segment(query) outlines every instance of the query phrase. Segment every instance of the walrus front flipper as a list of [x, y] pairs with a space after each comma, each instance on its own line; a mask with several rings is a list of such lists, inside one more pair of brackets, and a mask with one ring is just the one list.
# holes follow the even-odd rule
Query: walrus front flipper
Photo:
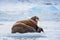
[[38, 33], [43, 32], [44, 32], [43, 28], [38, 27], [37, 32], [40, 32]]

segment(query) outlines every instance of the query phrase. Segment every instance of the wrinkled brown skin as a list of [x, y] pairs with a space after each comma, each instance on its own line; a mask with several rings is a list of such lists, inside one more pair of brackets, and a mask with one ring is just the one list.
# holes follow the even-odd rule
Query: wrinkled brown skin
[[16, 33], [17, 32], [21, 33], [34, 32], [42, 32], [40, 31], [44, 32], [42, 30], [44, 29], [40, 28], [39, 28], [37, 24], [39, 19], [37, 16], [33, 16], [32, 18], [25, 20], [18, 21], [13, 25], [12, 29], [12, 33]]
[[16, 25], [14, 25], [12, 29], [12, 33], [17, 33], [15, 32], [22, 33], [32, 32], [36, 32], [37, 31], [33, 28], [29, 26], [24, 24], [25, 23], [16, 23]]

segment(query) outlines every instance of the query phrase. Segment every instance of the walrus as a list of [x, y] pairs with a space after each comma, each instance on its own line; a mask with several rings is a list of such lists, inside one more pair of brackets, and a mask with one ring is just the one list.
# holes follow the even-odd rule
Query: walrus
[[[32, 32], [41, 32], [42, 31], [43, 33], [43, 29], [38, 27], [37, 23], [38, 23], [39, 18], [36, 16], [34, 16], [29, 19], [17, 21], [13, 26], [12, 29], [12, 33], [16, 33], [17, 32], [21, 33]], [[41, 31], [41, 29], [42, 29], [42, 30]]]

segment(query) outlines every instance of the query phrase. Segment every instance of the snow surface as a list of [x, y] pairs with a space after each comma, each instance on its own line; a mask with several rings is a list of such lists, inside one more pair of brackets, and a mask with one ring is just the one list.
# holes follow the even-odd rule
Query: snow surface
[[29, 39], [34, 40], [59, 40], [60, 38], [59, 34], [60, 36], [60, 22], [52, 21], [42, 21], [38, 23], [39, 27], [42, 27], [44, 29], [44, 33], [35, 33], [37, 32], [33, 33], [25, 33], [21, 34], [21, 33], [12, 34], [11, 31], [11, 29], [12, 25], [16, 22], [0, 22], [1, 26], [0, 24], [0, 39], [3, 40], [16, 40], [14, 39], [19, 40], [31, 40]]

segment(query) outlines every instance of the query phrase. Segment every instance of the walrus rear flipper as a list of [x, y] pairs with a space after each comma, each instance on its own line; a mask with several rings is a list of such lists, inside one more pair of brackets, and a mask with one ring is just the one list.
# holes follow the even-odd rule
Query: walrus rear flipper
[[18, 33], [16, 32], [20, 33], [24, 33], [26, 31], [22, 29], [24, 28], [20, 27], [15, 27], [12, 29], [12, 33]]

